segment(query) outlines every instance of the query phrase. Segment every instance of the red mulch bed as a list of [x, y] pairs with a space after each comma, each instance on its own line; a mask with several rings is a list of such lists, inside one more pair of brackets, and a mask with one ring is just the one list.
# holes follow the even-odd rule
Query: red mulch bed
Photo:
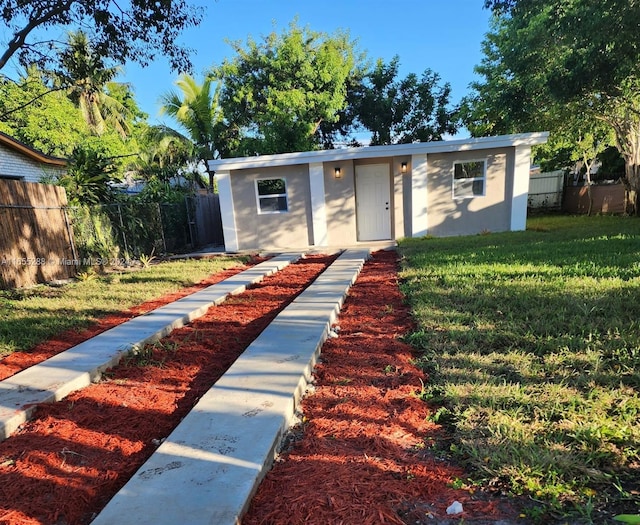
[[[450, 483], [456, 479], [465, 479], [465, 472], [429, 452], [430, 444], [448, 441], [442, 428], [426, 420], [431, 409], [415, 395], [428, 379], [412, 363], [413, 351], [398, 338], [413, 328], [409, 310], [397, 286], [397, 256], [395, 252], [378, 252], [366, 265], [352, 289], [339, 317], [339, 337], [327, 341], [322, 348], [321, 363], [316, 367], [313, 392], [302, 401], [303, 423], [292, 431], [292, 446], [277, 461], [260, 486], [242, 525], [355, 524], [415, 524], [482, 523], [494, 523], [499, 520], [515, 520], [516, 512], [507, 502], [481, 493], [450, 488]], [[461, 502], [465, 512], [454, 517], [446, 515], [446, 509], [453, 501]]]
[[[516, 515], [506, 502], [477, 492], [452, 489], [448, 483], [466, 473], [429, 453], [429, 444], [446, 438], [441, 429], [426, 420], [430, 409], [414, 395], [427, 379], [411, 364], [412, 350], [397, 338], [411, 328], [410, 316], [397, 287], [396, 252], [379, 252], [366, 264], [341, 313], [339, 338], [327, 340], [316, 372], [315, 391], [303, 400], [304, 422], [292, 434], [292, 444], [263, 481], [243, 524], [279, 524], [458, 523], [490, 523]], [[0, 524], [85, 525], [129, 479], [198, 400], [270, 321], [332, 261], [333, 257], [311, 256], [282, 270], [246, 292], [210, 309], [204, 317], [172, 333], [144, 357], [147, 367], [134, 360], [116, 367], [99, 383], [72, 394], [63, 401], [38, 407], [36, 418], [0, 445]], [[463, 503], [465, 512], [450, 521], [444, 510], [454, 499]]]
[[133, 318], [151, 311], [239, 273], [252, 265], [267, 259], [254, 257], [249, 263], [213, 274], [207, 278], [196, 284], [145, 302], [124, 311], [112, 314], [101, 318], [84, 329], [73, 329], [67, 330], [35, 346], [27, 351], [15, 352], [5, 357], [0, 360], [0, 380], [3, 380], [29, 367], [39, 363], [51, 357], [101, 333]]
[[280, 311], [302, 291], [334, 260], [335, 256], [310, 256], [269, 277], [242, 294], [231, 297], [221, 305], [209, 309], [208, 313], [188, 326], [175, 331], [149, 354], [143, 353], [147, 367], [139, 359], [123, 363], [106, 374], [104, 380], [70, 395], [61, 402], [39, 405], [34, 420], [24, 425], [19, 432], [0, 444], [0, 524], [40, 524], [71, 525], [88, 523], [144, 462], [201, 397]]

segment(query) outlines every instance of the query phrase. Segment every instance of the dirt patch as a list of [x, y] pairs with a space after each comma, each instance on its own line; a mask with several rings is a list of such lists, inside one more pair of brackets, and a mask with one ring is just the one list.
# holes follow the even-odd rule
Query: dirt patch
[[[339, 319], [339, 336], [326, 342], [311, 391], [303, 403], [303, 422], [289, 434], [288, 445], [259, 489], [242, 524], [416, 524], [473, 523], [479, 525], [509, 520], [517, 515], [507, 500], [451, 487], [453, 481], [466, 478], [463, 470], [448, 463], [433, 451], [448, 438], [442, 429], [428, 421], [429, 408], [414, 395], [427, 379], [412, 363], [412, 350], [399, 339], [412, 328], [410, 315], [397, 286], [396, 252], [379, 252], [365, 266], [345, 304]], [[281, 310], [319, 274], [335, 257], [312, 256], [293, 264], [244, 293], [210, 310], [205, 316], [112, 370], [101, 382], [68, 396], [64, 401], [38, 407], [36, 419], [0, 445], [0, 524], [86, 525], [137, 470], [204, 393]], [[463, 503], [464, 513], [448, 518], [445, 508], [455, 500]]]

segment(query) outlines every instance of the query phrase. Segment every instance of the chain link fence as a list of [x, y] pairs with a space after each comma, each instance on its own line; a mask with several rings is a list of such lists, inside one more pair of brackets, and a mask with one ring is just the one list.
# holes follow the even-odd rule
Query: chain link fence
[[94, 261], [126, 264], [132, 260], [171, 253], [185, 252], [193, 248], [195, 243], [192, 233], [192, 219], [195, 215], [193, 205], [189, 199], [181, 203], [160, 204], [156, 203], [122, 203], [103, 205], [71, 207], [67, 209], [74, 235], [76, 253], [81, 265], [88, 266]]
[[57, 186], [0, 179], [0, 289], [24, 287], [40, 283], [69, 279], [77, 275], [78, 269], [93, 266], [127, 266], [134, 262], [166, 254], [185, 253], [204, 246], [223, 246], [222, 226], [218, 195], [207, 193], [188, 195], [181, 201], [174, 203], [143, 203], [134, 201], [92, 206], [68, 206], [64, 189]]

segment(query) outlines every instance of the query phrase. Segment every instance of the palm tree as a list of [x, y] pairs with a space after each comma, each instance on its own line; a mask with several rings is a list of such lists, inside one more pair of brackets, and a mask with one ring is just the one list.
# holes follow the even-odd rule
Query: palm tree
[[166, 126], [148, 126], [138, 138], [142, 147], [140, 152], [131, 167], [138, 175], [148, 182], [156, 178], [165, 183], [175, 177], [177, 181], [189, 178], [188, 166], [193, 165], [195, 157], [193, 142], [183, 135]]
[[221, 108], [218, 103], [219, 95], [219, 85], [212, 94], [212, 81], [209, 77], [205, 78], [202, 84], [198, 84], [194, 78], [187, 74], [182, 74], [176, 83], [180, 92], [171, 91], [161, 96], [161, 112], [165, 113], [174, 118], [186, 132], [188, 137], [195, 146], [197, 158], [204, 163], [209, 159], [217, 158], [219, 154], [218, 139], [219, 127], [223, 119]]
[[[202, 84], [198, 84], [190, 74], [182, 74], [176, 83], [181, 93], [170, 91], [161, 96], [161, 112], [168, 114], [176, 120], [186, 132], [186, 138], [193, 143], [195, 151], [195, 157], [198, 162], [209, 174], [209, 191], [214, 191], [213, 175], [207, 168], [206, 161], [220, 156], [220, 145], [218, 141], [224, 127], [222, 111], [218, 103], [219, 97], [219, 85], [212, 94], [212, 79], [206, 76]], [[175, 135], [180, 135], [180, 132], [169, 128], [168, 132]]]
[[119, 67], [107, 67], [100, 55], [96, 53], [84, 32], [69, 33], [67, 47], [60, 55], [60, 63], [62, 72], [58, 74], [58, 81], [67, 87], [68, 94], [72, 101], [77, 104], [80, 109], [84, 119], [93, 133], [100, 136], [109, 128], [115, 129], [123, 138], [127, 137], [131, 131], [128, 119], [129, 111], [123, 104], [109, 94], [109, 90], [119, 84], [113, 81], [120, 71]]

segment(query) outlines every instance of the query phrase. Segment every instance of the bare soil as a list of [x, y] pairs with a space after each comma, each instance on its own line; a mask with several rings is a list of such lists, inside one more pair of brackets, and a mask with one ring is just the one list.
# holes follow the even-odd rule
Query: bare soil
[[[302, 405], [303, 421], [290, 433], [286, 448], [259, 488], [243, 524], [297, 524], [460, 523], [491, 524], [516, 522], [517, 512], [509, 499], [484, 493], [452, 488], [452, 483], [465, 477], [465, 472], [434, 452], [449, 442], [445, 431], [427, 420], [431, 409], [415, 395], [428, 378], [412, 364], [412, 349], [399, 338], [412, 328], [410, 313], [397, 287], [397, 253], [379, 251], [366, 265], [350, 293], [339, 319], [339, 337], [326, 341], [312, 388]], [[334, 256], [311, 256], [291, 265], [242, 294], [228, 299], [188, 326], [177, 330], [155, 346], [111, 370], [100, 382], [70, 395], [61, 402], [38, 406], [37, 417], [0, 445], [0, 524], [82, 525], [89, 523], [187, 413], [270, 321], [334, 260]], [[37, 352], [16, 353], [0, 362], [0, 374], [29, 365], [48, 348], [76, 344], [102, 330], [177, 298], [170, 296], [106, 320], [72, 338], [66, 336], [40, 346]], [[445, 509], [455, 500], [462, 502], [464, 513], [448, 517]], [[219, 280], [231, 274], [224, 272], [213, 277]]]

